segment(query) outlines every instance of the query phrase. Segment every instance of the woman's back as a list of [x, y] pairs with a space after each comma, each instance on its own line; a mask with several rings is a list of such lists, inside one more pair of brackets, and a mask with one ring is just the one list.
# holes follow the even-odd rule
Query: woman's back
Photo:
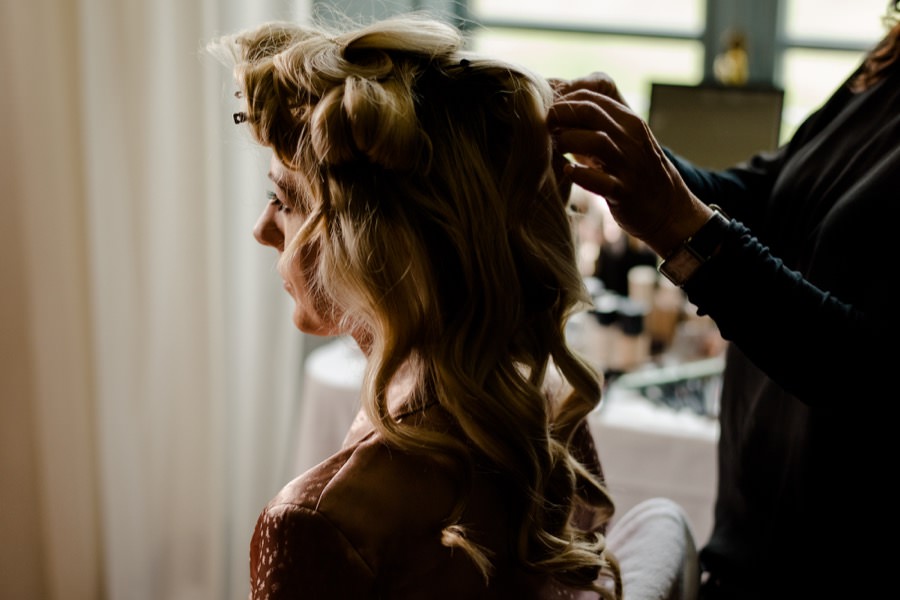
[[[515, 558], [515, 525], [509, 513], [519, 502], [510, 496], [505, 474], [482, 464], [476, 467], [462, 521], [472, 532], [472, 541], [487, 549], [494, 567], [488, 581], [465, 553], [441, 544], [441, 532], [461, 490], [459, 482], [427, 456], [390, 449], [370, 426], [357, 427], [342, 450], [288, 484], [272, 499], [258, 520], [251, 551], [251, 599], [271, 597], [272, 590], [300, 590], [311, 598], [472, 599], [488, 598], [545, 599], [556, 598], [597, 599], [598, 593], [564, 587], [545, 575], [527, 571]], [[438, 405], [403, 416], [425, 427], [452, 428], [452, 421]], [[586, 429], [580, 437], [583, 453], [596, 456]], [[615, 585], [610, 571], [601, 578], [611, 591]]]

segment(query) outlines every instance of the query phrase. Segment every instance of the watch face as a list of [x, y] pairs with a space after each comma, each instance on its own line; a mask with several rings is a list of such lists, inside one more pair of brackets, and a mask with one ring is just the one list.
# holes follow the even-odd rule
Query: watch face
[[717, 253], [728, 228], [729, 220], [717, 207], [713, 206], [714, 212], [711, 218], [692, 236], [658, 266], [660, 272], [676, 285], [683, 286], [698, 268]]
[[676, 285], [681, 286], [688, 280], [702, 263], [700, 259], [696, 256], [684, 246], [678, 249], [663, 262], [658, 267], [659, 272]]

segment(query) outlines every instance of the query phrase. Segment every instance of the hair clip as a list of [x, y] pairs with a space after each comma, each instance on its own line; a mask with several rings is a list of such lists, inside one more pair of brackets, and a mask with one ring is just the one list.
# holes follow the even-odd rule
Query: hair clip
[[240, 124], [246, 122], [248, 118], [246, 112], [237, 112], [233, 114], [233, 119], [235, 124]]

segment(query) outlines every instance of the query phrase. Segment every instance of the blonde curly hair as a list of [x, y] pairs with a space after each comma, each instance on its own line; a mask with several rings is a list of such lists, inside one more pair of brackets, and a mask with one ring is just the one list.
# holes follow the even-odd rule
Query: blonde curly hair
[[[475, 458], [486, 459], [508, 480], [521, 504], [510, 508], [518, 531], [517, 555], [522, 564], [572, 586], [593, 590], [600, 569], [609, 566], [601, 533], [614, 508], [600, 476], [575, 455], [573, 439], [600, 400], [600, 377], [567, 347], [563, 329], [569, 316], [589, 300], [577, 269], [569, 210], [552, 165], [554, 158], [545, 116], [553, 94], [548, 82], [520, 67], [464, 52], [462, 34], [450, 25], [418, 15], [405, 15], [342, 31], [275, 21], [217, 41], [210, 49], [232, 65], [245, 109], [236, 120], [247, 122], [257, 142], [271, 148], [287, 170], [303, 178], [311, 191], [300, 200], [309, 217], [295, 238], [288, 241], [282, 260], [295, 261], [302, 246], [315, 243], [319, 251], [311, 291], [332, 308], [344, 331], [363, 332], [369, 356], [363, 394], [364, 410], [389, 445], [430, 455], [469, 482]], [[427, 430], [391, 417], [386, 390], [402, 366], [414, 372], [413, 407], [438, 402], [454, 419], [462, 435]], [[441, 536], [444, 544], [464, 549], [488, 578], [491, 570], [490, 554], [458, 520], [467, 501], [463, 493]], [[554, 403], [543, 390], [551, 370], [568, 384], [560, 401]], [[572, 516], [584, 506], [599, 514], [600, 527], [578, 528]]]

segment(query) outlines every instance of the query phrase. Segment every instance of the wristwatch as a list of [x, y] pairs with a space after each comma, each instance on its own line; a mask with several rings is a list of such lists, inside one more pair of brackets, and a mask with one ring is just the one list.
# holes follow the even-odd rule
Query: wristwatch
[[710, 204], [710, 208], [714, 210], [712, 217], [693, 235], [687, 239], [661, 262], [657, 268], [659, 272], [675, 285], [681, 287], [692, 277], [697, 269], [717, 254], [728, 227], [730, 221], [718, 205]]

